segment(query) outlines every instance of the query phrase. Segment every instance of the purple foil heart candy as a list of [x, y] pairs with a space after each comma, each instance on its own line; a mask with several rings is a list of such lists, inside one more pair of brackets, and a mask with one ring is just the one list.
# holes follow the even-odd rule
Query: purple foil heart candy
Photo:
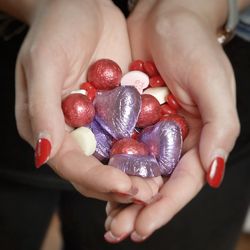
[[138, 140], [146, 144], [149, 148], [150, 152], [156, 159], [160, 167], [161, 175], [170, 175], [173, 171], [177, 164], [181, 155], [182, 147], [182, 138], [180, 129], [178, 125], [173, 121], [160, 121], [153, 126], [149, 127], [143, 130]]
[[96, 97], [94, 103], [96, 114], [95, 118], [102, 127], [105, 130], [116, 139], [120, 139], [126, 137], [130, 137], [134, 130], [139, 114], [141, 107], [141, 97], [138, 91], [135, 87], [131, 86], [121, 86], [108, 91], [102, 91], [98, 92]]
[[95, 120], [91, 123], [90, 128], [95, 135], [96, 143], [97, 141], [96, 149], [94, 155], [97, 159], [103, 162], [108, 161], [108, 160], [110, 156], [109, 151], [110, 153], [111, 146], [114, 140], [111, 135], [102, 128], [96, 120]]
[[148, 156], [138, 155], [121, 154], [117, 154], [117, 155], [112, 156], [109, 162], [109, 165], [113, 166], [128, 174], [129, 175], [134, 175], [144, 177], [153, 177], [160, 176], [161, 174], [159, 166], [156, 160], [153, 156], [149, 155]]

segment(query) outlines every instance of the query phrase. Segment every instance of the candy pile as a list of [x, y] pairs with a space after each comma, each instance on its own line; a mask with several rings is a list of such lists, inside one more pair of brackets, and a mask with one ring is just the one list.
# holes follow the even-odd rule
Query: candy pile
[[188, 133], [188, 127], [184, 118], [178, 114], [179, 105], [161, 77], [154, 63], [150, 61], [135, 60], [130, 64], [128, 73], [122, 75], [122, 71], [117, 63], [109, 59], [100, 59], [91, 65], [88, 71], [87, 77], [87, 81], [81, 84], [79, 90], [72, 91], [62, 102], [62, 108], [66, 123], [74, 129], [71, 133], [77, 141], [82, 149], [85, 155], [93, 155], [101, 161], [110, 165], [118, 168], [130, 175], [136, 175], [144, 177], [152, 177], [171, 174], [179, 160], [181, 154], [183, 141]]

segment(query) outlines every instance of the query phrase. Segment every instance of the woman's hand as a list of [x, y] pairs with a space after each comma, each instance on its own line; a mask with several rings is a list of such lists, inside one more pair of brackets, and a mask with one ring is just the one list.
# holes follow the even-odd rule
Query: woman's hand
[[91, 63], [101, 58], [109, 58], [118, 63], [125, 73], [131, 59], [131, 55], [125, 18], [119, 10], [108, 0], [97, 1], [93, 0], [75, 0], [71, 1], [63, 0], [42, 0], [33, 5], [32, 12], [27, 19], [30, 25], [30, 29], [23, 44], [18, 57], [16, 69], [16, 115], [17, 125], [20, 135], [36, 149], [38, 155], [44, 154], [43, 161], [39, 160], [39, 166], [49, 159], [48, 163], [58, 174], [70, 182], [85, 196], [108, 200], [114, 200], [124, 203], [131, 202], [135, 199], [148, 203], [154, 194], [158, 192], [158, 185], [143, 181], [139, 178], [131, 178], [119, 170], [109, 166], [104, 166], [95, 158], [85, 156], [70, 135], [64, 121], [61, 105], [62, 97], [79, 87], [82, 82], [86, 81], [86, 72]]
[[193, 1], [163, 1], [147, 1], [141, 0], [129, 18], [128, 25], [133, 57], [135, 59], [150, 60], [154, 61], [160, 73], [166, 82], [170, 90], [175, 96], [182, 108], [181, 113], [185, 116], [190, 127], [190, 132], [184, 143], [183, 155], [181, 159], [173, 173], [160, 189], [161, 198], [152, 204], [145, 206], [141, 206], [133, 204], [125, 207], [115, 203], [108, 203], [107, 210], [106, 230], [108, 231], [105, 236], [108, 241], [117, 242], [130, 234], [133, 241], [142, 241], [159, 228], [165, 224], [199, 192], [207, 180], [211, 187], [218, 187], [221, 183], [224, 172], [224, 163], [233, 147], [239, 132], [239, 124], [235, 101], [235, 82], [232, 68], [222, 48], [217, 41], [216, 32], [223, 23], [226, 15], [226, 5], [220, 15], [219, 10], [224, 8], [216, 1], [201, 2]]

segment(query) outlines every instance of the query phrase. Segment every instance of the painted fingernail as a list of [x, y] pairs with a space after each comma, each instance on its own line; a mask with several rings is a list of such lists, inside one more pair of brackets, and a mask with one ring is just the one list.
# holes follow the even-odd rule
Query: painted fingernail
[[225, 162], [224, 158], [220, 157], [216, 157], [212, 162], [209, 168], [206, 178], [209, 185], [214, 188], [218, 188], [220, 185], [222, 181], [224, 176], [225, 166]]
[[51, 151], [51, 144], [49, 140], [45, 138], [39, 138], [36, 144], [35, 151], [35, 164], [36, 168], [40, 168], [42, 165], [48, 161]]
[[131, 234], [130, 238], [131, 236], [131, 240], [133, 240], [135, 242], [140, 242], [146, 239], [147, 237], [146, 236], [142, 236], [140, 235], [135, 231]]
[[104, 236], [105, 240], [111, 243], [117, 243], [126, 238], [128, 235], [127, 233], [123, 234], [122, 235], [117, 237], [113, 235], [111, 231], [109, 231], [105, 233]]

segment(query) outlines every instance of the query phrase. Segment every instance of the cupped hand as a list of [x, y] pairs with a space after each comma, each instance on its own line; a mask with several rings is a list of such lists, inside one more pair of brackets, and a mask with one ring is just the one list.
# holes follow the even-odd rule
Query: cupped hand
[[57, 1], [42, 0], [37, 2], [29, 18], [30, 29], [21, 48], [17, 61], [16, 72], [16, 115], [17, 125], [20, 135], [34, 147], [39, 139], [44, 138], [52, 145], [48, 163], [60, 176], [69, 181], [85, 196], [106, 200], [115, 200], [123, 203], [132, 202], [134, 198], [140, 201], [148, 202], [158, 190], [158, 186], [137, 178], [131, 178], [119, 170], [109, 166], [104, 166], [95, 157], [86, 157], [70, 135], [68, 128], [65, 124], [61, 106], [62, 98], [74, 90], [79, 89], [80, 84], [86, 80], [86, 73], [91, 63], [101, 58], [109, 58], [118, 63], [124, 73], [131, 59], [131, 54], [125, 18], [110, 0], [96, 1], [91, 0]]
[[145, 1], [141, 0], [127, 21], [132, 49], [132, 55], [134, 59], [150, 60], [154, 61], [161, 75], [181, 106], [181, 112], [186, 118], [190, 128], [189, 134], [183, 144], [183, 154], [173, 174], [168, 178], [160, 189], [161, 198], [145, 207], [134, 204], [123, 206], [112, 202], [107, 204], [106, 239], [111, 242], [118, 242], [130, 234], [133, 241], [141, 241], [148, 237], [156, 230], [165, 224], [193, 198], [201, 189], [207, 180], [210, 186], [217, 188], [221, 183], [224, 172], [224, 163], [233, 147], [239, 132], [239, 124], [235, 101], [235, 80], [231, 65], [216, 37], [217, 26], [210, 21], [209, 8], [205, 3], [199, 5], [196, 0], [193, 10], [191, 4], [185, 5], [186, 1]]

